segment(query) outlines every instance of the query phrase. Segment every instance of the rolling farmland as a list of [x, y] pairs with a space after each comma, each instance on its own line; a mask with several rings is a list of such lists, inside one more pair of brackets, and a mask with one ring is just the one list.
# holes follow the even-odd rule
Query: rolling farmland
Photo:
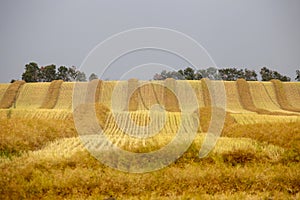
[[[177, 81], [170, 79], [163, 81], [143, 81], [132, 79], [128, 81], [98, 81], [77, 83], [57, 81], [49, 83], [25, 83], [20, 81], [10, 84], [0, 84], [0, 136], [0, 199], [54, 199], [104, 199], [111, 196], [120, 199], [262, 199], [300, 199], [300, 84], [293, 82], [247, 82], [243, 80], [233, 81], [214, 81], [206, 79], [191, 81]], [[137, 153], [145, 153], [154, 152], [171, 143], [179, 130], [186, 134], [196, 132], [195, 138], [188, 150], [173, 163], [167, 167], [158, 171], [142, 174], [131, 174], [111, 169], [97, 160], [86, 149], [109, 148], [113, 144], [126, 151]], [[210, 122], [215, 118], [214, 111], [218, 115], [223, 112], [225, 121], [216, 145], [207, 157], [199, 159], [199, 151], [205, 140]], [[96, 132], [78, 135], [77, 119], [84, 125], [92, 122], [91, 111], [95, 111], [96, 121], [110, 142], [98, 142]], [[117, 166], [131, 167], [123, 158], [117, 156], [112, 158]], [[85, 130], [99, 130], [92, 126]], [[77, 96], [72, 96], [75, 88]]]

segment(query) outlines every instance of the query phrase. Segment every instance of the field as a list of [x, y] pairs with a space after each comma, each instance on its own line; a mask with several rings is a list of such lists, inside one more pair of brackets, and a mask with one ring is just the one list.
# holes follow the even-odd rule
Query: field
[[[124, 81], [94, 81], [87, 83], [69, 83], [58, 81], [50, 83], [28, 83], [0, 84], [0, 195], [0, 199], [105, 199], [111, 197], [118, 199], [300, 199], [300, 83], [293, 83], [232, 81], [228, 82], [204, 80], [196, 81], [176, 81], [168, 79], [164, 88], [164, 81], [140, 81], [133, 79], [128, 82]], [[154, 166], [150, 159], [147, 164], [144, 159], [136, 160], [114, 154], [106, 159], [113, 161], [114, 169], [98, 161], [89, 151], [100, 148], [110, 150], [113, 144], [124, 150], [135, 153], [144, 153], [155, 152], [172, 143], [179, 130], [184, 136], [168, 154], [158, 155], [162, 162], [188, 140], [195, 131], [195, 137], [186, 152], [168, 166], [156, 171], [144, 173], [129, 173], [137, 170], [136, 166], [145, 166], [150, 169]], [[214, 124], [210, 129], [210, 122], [216, 119], [220, 121], [223, 112], [225, 120], [221, 135], [212, 151], [205, 158], [199, 158], [199, 151], [210, 134], [207, 130], [218, 130]], [[104, 140], [99, 143], [98, 136], [92, 131], [99, 130], [93, 124], [92, 114], [95, 109], [95, 123], [103, 130], [108, 141]], [[73, 90], [78, 88], [78, 94], [73, 97]], [[86, 134], [77, 134], [82, 129]], [[194, 96], [189, 92], [194, 90]]]

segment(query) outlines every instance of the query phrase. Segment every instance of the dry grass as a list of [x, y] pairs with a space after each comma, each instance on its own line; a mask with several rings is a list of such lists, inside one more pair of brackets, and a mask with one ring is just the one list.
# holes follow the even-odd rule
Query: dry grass
[[43, 102], [46, 97], [48, 89], [50, 85], [50, 83], [26, 83], [20, 90], [16, 103], [16, 108], [19, 109], [35, 109], [40, 108]]
[[[78, 138], [73, 122], [71, 110], [67, 109], [0, 109], [0, 153], [0, 199], [102, 199], [112, 196], [118, 199], [262, 199], [300, 199], [300, 116], [292, 116], [268, 115], [244, 112], [244, 105], [250, 105], [254, 110], [259, 110], [253, 102], [248, 83], [245, 92], [240, 91], [245, 85], [238, 89], [234, 82], [225, 82], [225, 88], [229, 93], [226, 98], [229, 103], [226, 108], [231, 108], [236, 113], [226, 113], [225, 123], [222, 135], [213, 151], [203, 159], [199, 159], [199, 150], [211, 119], [211, 108], [200, 106], [200, 127], [195, 140], [186, 153], [174, 163], [163, 169], [152, 173], [136, 174], [124, 173], [110, 168], [100, 163], [87, 152]], [[152, 88], [152, 83], [141, 86], [138, 92], [138, 108], [144, 111], [124, 112], [124, 108], [128, 93], [128, 82], [104, 81], [99, 97], [101, 103], [81, 105], [83, 116], [89, 116], [89, 110], [85, 106], [95, 108], [99, 124], [105, 131], [106, 136], [115, 144], [124, 149], [134, 152], [149, 152], [160, 148], [170, 142], [181, 124], [186, 132], [191, 132], [193, 117], [183, 123], [179, 112], [153, 113], [160, 122], [166, 114], [166, 122], [156, 135], [143, 139], [138, 139], [125, 134], [116, 123], [117, 118], [131, 133], [142, 134], [127, 122], [132, 121], [135, 125], [146, 127], [151, 124], [150, 112], [145, 108], [158, 102], [162, 105], [166, 105], [176, 102], [170, 95], [175, 95], [170, 91], [166, 94], [165, 88], [159, 86]], [[211, 98], [204, 80], [191, 83], [193, 89], [204, 93], [197, 95], [198, 100], [202, 98], [202, 105], [211, 105]], [[121, 86], [116, 93], [118, 97], [116, 101], [117, 107], [115, 116], [110, 112], [112, 91], [119, 82]], [[72, 102], [72, 98], [60, 96], [63, 108], [67, 108]], [[269, 95], [267, 102], [274, 99], [275, 91], [267, 84], [266, 91]], [[111, 157], [121, 166], [124, 162], [124, 158], [118, 157]], [[178, 81], [176, 86], [170, 86], [177, 90], [185, 90]], [[85, 144], [92, 147], [97, 140]], [[150, 127], [144, 134], [149, 136], [151, 132]], [[149, 101], [141, 102], [141, 97], [146, 97]], [[64, 90], [71, 92], [70, 87]], [[52, 118], [64, 120], [48, 120]], [[241, 100], [248, 97], [250, 100]], [[94, 137], [92, 134], [85, 137]], [[88, 88], [87, 83], [83, 88]], [[168, 97], [163, 101], [164, 96]], [[248, 96], [244, 93], [248, 91]], [[291, 97], [287, 97], [289, 102]]]
[[231, 115], [235, 120], [238, 124], [244, 124], [242, 125], [253, 124], [251, 125], [258, 124], [267, 124], [282, 123], [287, 123], [298, 122], [300, 121], [300, 117], [298, 116], [294, 116], [276, 115], [268, 115], [253, 113], [243, 113], [235, 114], [237, 113], [232, 113]]
[[4, 109], [12, 107], [15, 102], [16, 102], [18, 94], [20, 89], [25, 83], [24, 81], [17, 81], [9, 85], [4, 94], [0, 102], [0, 109]]
[[0, 148], [1, 156], [9, 156], [22, 153], [22, 152], [32, 150], [36, 150], [42, 148], [47, 142], [52, 141], [59, 138], [72, 137], [77, 136], [76, 131], [74, 126], [72, 120], [57, 120], [39, 119], [13, 118], [11, 119], [1, 119], [0, 122], [1, 129], [0, 134]]
[[55, 106], [57, 102], [59, 94], [60, 94], [60, 89], [63, 82], [62, 80], [56, 80], [52, 81], [48, 89], [48, 91], [46, 97], [43, 102], [40, 108], [45, 109], [53, 109]]

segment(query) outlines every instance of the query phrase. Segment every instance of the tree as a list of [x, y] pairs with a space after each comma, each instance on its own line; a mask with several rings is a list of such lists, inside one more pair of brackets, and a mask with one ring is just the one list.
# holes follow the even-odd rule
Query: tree
[[249, 70], [246, 68], [244, 73], [245, 75], [245, 80], [250, 81], [257, 81], [258, 80], [257, 77], [257, 72], [256, 74], [255, 70]]
[[31, 63], [25, 65], [25, 71], [22, 75], [22, 80], [23, 80], [27, 82], [39, 82], [39, 78], [40, 70], [37, 63], [33, 62], [29, 62]]
[[164, 80], [168, 78], [174, 78], [176, 80], [183, 80], [184, 78], [179, 72], [173, 71], [169, 71], [163, 70], [160, 74], [156, 73], [153, 78], [155, 80]]
[[245, 78], [245, 74], [243, 70], [242, 69], [230, 68], [226, 68], [222, 69], [219, 69], [219, 72], [222, 80], [230, 81], [234, 81], [240, 78]]
[[220, 75], [217, 68], [212, 67], [208, 67], [210, 68], [197, 70], [197, 71], [195, 75], [197, 80], [201, 79], [202, 78], [208, 78], [212, 80], [221, 80]]
[[56, 75], [56, 77], [58, 80], [69, 81], [70, 81], [70, 78], [68, 72], [68, 68], [64, 66], [60, 66], [58, 69], [58, 71]]
[[56, 80], [56, 65], [52, 64], [44, 67], [42, 67], [40, 68], [39, 81], [42, 82], [50, 82], [54, 80]]
[[69, 76], [70, 81], [75, 81], [77, 76], [77, 70], [75, 66], [70, 67], [68, 69], [68, 73], [67, 71], [68, 74], [68, 78]]
[[98, 79], [98, 76], [96, 74], [92, 73], [89, 77], [89, 81], [91, 81], [95, 79]]
[[179, 70], [178, 73], [183, 76], [185, 80], [195, 80], [195, 70], [193, 68], [189, 67], [187, 67], [187, 68], [183, 70]]
[[281, 81], [290, 81], [291, 79], [289, 77], [282, 75], [276, 71], [273, 71], [267, 68], [268, 67], [263, 67], [260, 72], [262, 79], [262, 81], [269, 81], [273, 79], [277, 79]]
[[76, 79], [75, 80], [79, 82], [83, 82], [87, 81], [87, 79], [85, 73], [80, 71], [76, 71]]
[[296, 76], [295, 80], [300, 81], [300, 70], [296, 70]]

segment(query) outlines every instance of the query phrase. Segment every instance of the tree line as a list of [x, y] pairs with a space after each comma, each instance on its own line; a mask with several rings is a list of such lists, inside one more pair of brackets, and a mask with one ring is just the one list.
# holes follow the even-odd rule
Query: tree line
[[[190, 67], [186, 67], [185, 69], [181, 69], [177, 71], [168, 71], [164, 70], [159, 73], [156, 73], [153, 77], [154, 80], [164, 80], [168, 78], [173, 78], [176, 80], [199, 80], [203, 78], [207, 78], [215, 80], [219, 80], [234, 81], [238, 79], [242, 78], [248, 81], [258, 81], [258, 75], [256, 71], [247, 69], [227, 68], [219, 69], [212, 67], [205, 69], [196, 70]], [[22, 80], [29, 82], [50, 82], [54, 80], [62, 80], [66, 82], [78, 81], [81, 82], [88, 81], [85, 73], [79, 70], [74, 66], [69, 67], [63, 66], [56, 68], [56, 65], [53, 64], [45, 66], [38, 66], [38, 64], [34, 62], [31, 62], [25, 65], [25, 69], [22, 75]], [[259, 72], [262, 81], [269, 81], [273, 79], [277, 79], [281, 81], [291, 81], [290, 77], [283, 75], [276, 71], [270, 69], [266, 67], [262, 67]], [[99, 78], [95, 73], [91, 73], [88, 79], [90, 81]], [[296, 70], [296, 75], [295, 80], [300, 81], [300, 70]], [[15, 82], [14, 78], [11, 82]]]
[[[53, 64], [45, 66], [38, 66], [38, 64], [34, 62], [29, 63], [25, 65], [25, 70], [22, 75], [22, 80], [26, 81], [27, 82], [50, 82], [54, 80], [62, 80], [68, 82], [77, 81], [82, 82], [87, 81], [87, 78], [85, 73], [79, 70], [74, 66], [69, 67], [63, 66], [58, 67], [60, 68], [56, 68], [56, 65]], [[89, 80], [98, 79], [98, 76], [93, 73], [89, 76]], [[14, 83], [15, 80], [10, 81]]]
[[[160, 73], [156, 73], [153, 78], [155, 80], [164, 80], [168, 78], [173, 78], [177, 80], [199, 80], [203, 78], [207, 78], [217, 80], [234, 81], [238, 79], [242, 78], [248, 81], [258, 81], [258, 75], [255, 70], [243, 69], [231, 68], [227, 68], [219, 69], [211, 67], [204, 69], [196, 70], [188, 66], [187, 68], [176, 71], [168, 71], [164, 70]], [[283, 75], [278, 72], [274, 70], [268, 69], [267, 67], [263, 67], [260, 69], [261, 81], [269, 81], [273, 79], [277, 79], [281, 81], [291, 81], [290, 77]], [[296, 76], [295, 80], [300, 81], [300, 70], [296, 70]]]

